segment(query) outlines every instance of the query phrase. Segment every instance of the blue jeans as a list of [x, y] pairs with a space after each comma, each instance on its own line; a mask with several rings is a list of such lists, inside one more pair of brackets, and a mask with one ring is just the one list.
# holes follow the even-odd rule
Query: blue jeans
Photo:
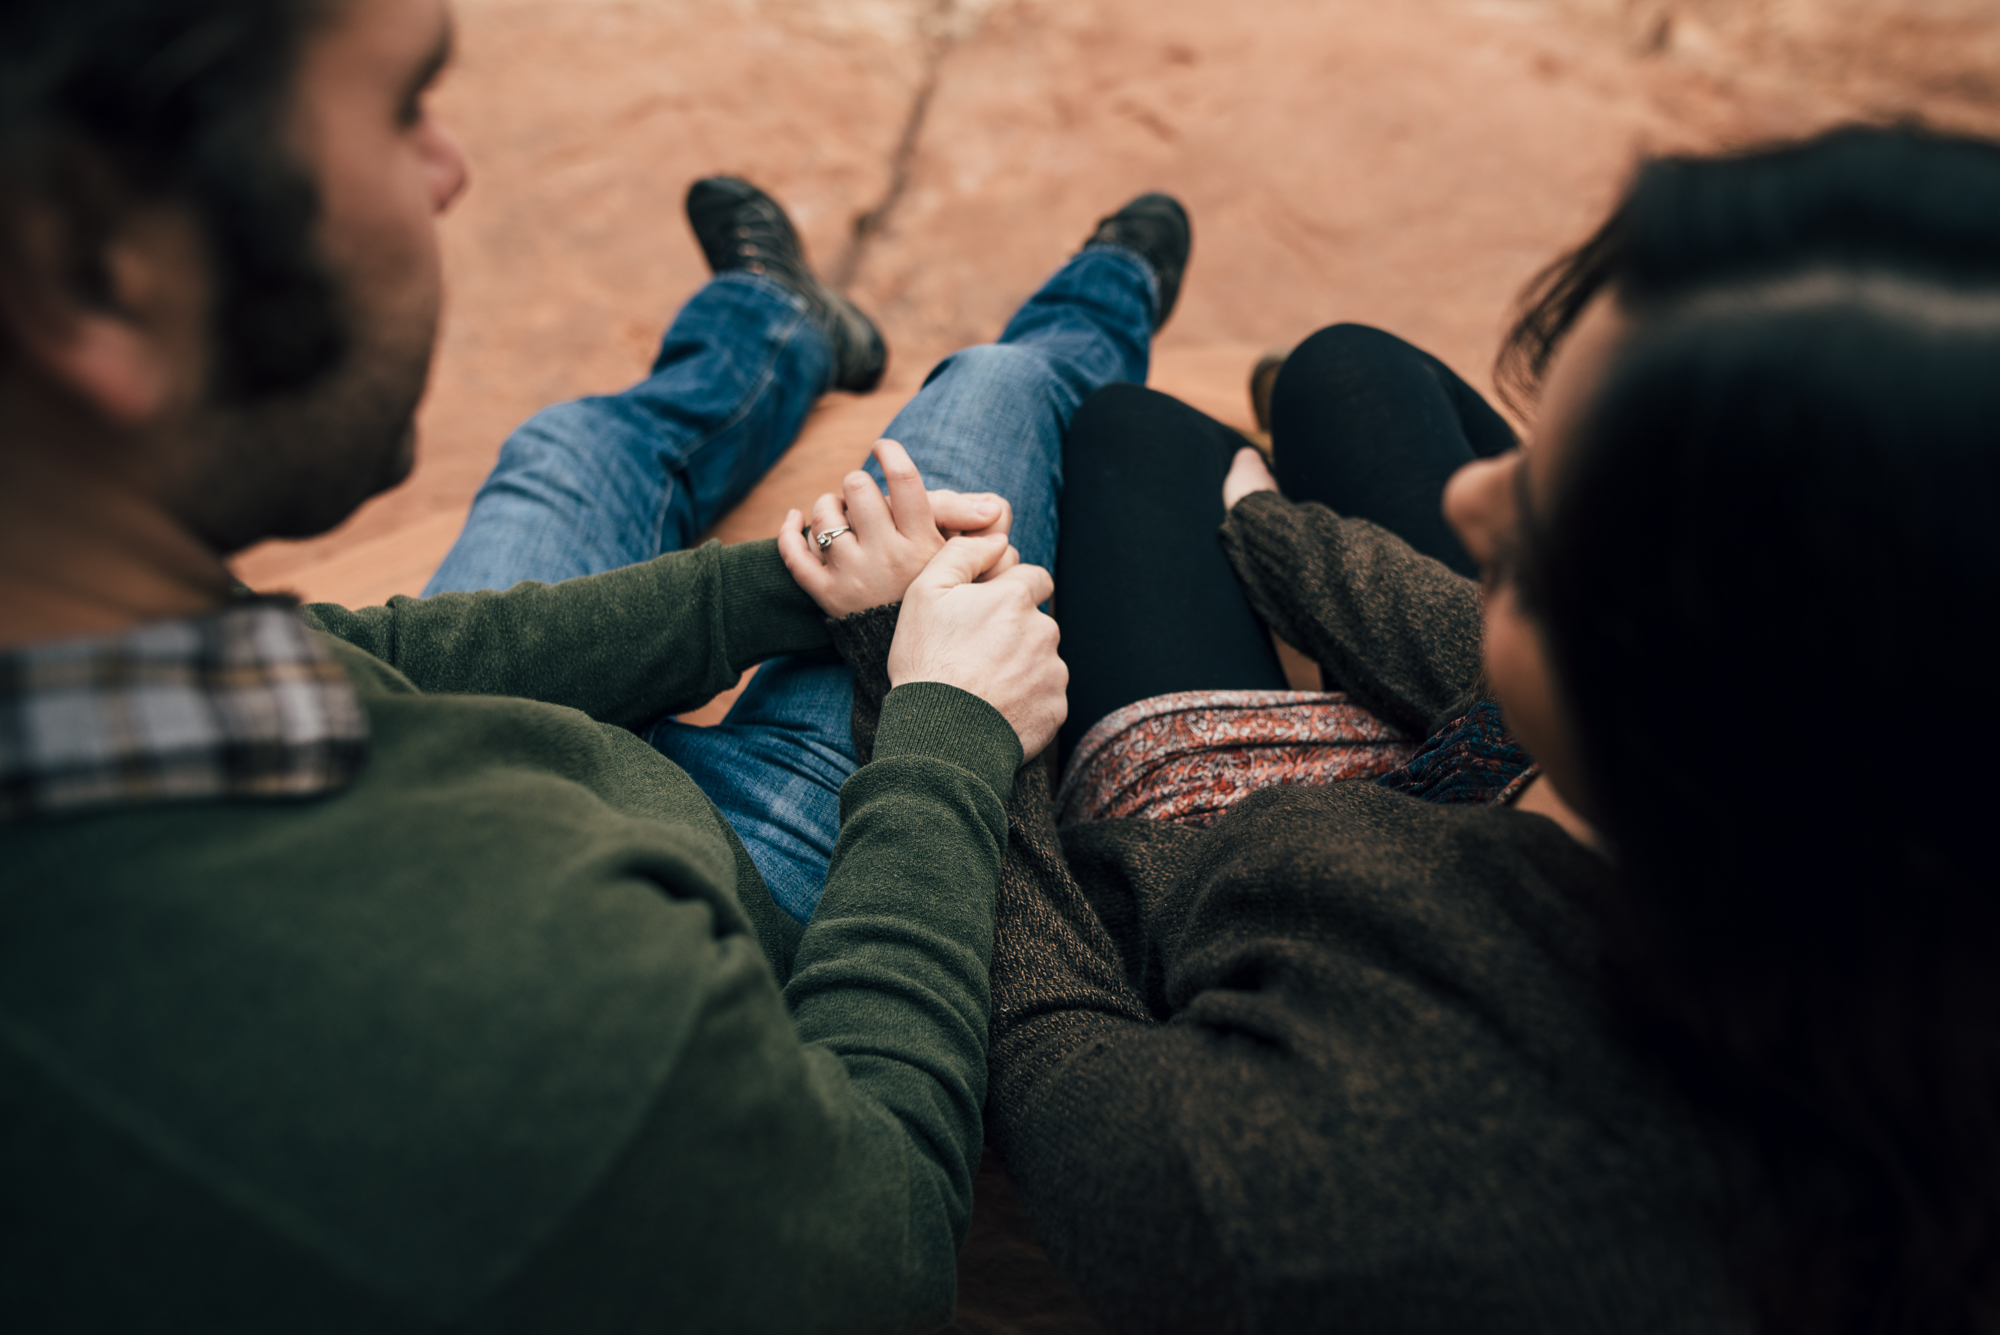
[[[555, 581], [636, 563], [688, 545], [712, 520], [736, 503], [793, 441], [812, 403], [831, 383], [832, 349], [799, 297], [767, 278], [730, 272], [708, 283], [676, 316], [649, 377], [621, 394], [583, 399], [544, 410], [513, 433], [474, 502], [464, 530], [425, 592], [502, 588], [525, 579]], [[906, 448], [930, 487], [1001, 493], [1014, 507], [1013, 541], [1026, 562], [1050, 566], [1054, 559], [1064, 431], [1081, 400], [1107, 383], [1145, 381], [1157, 284], [1149, 265], [1121, 248], [1095, 246], [1074, 257], [1015, 314], [997, 343], [965, 349], [943, 360], [886, 431]], [[693, 777], [734, 827], [777, 903], [800, 921], [808, 920], [821, 894], [838, 827], [838, 790], [858, 765], [851, 738], [852, 677], [845, 665], [827, 656], [789, 656], [763, 664], [721, 724], [703, 729], [666, 718], [650, 729], [649, 741]]]

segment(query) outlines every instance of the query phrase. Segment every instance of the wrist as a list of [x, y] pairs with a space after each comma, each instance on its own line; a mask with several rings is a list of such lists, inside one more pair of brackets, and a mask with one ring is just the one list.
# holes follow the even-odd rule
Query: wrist
[[876, 739], [875, 760], [917, 755], [950, 761], [982, 777], [1003, 801], [1024, 758], [1018, 733], [1001, 712], [979, 696], [948, 683], [918, 679], [894, 686], [885, 700]]

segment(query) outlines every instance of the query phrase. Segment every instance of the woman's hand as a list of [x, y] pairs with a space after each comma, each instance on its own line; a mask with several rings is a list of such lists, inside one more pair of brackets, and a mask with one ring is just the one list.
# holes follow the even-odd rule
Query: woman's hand
[[[920, 474], [899, 443], [883, 439], [872, 451], [889, 483], [886, 501], [870, 475], [858, 470], [845, 477], [842, 495], [824, 494], [812, 508], [812, 542], [801, 533], [802, 515], [790, 510], [778, 535], [780, 553], [795, 580], [829, 616], [838, 617], [901, 600], [910, 584], [952, 536], [1005, 536], [1011, 524], [1011, 508], [996, 495], [925, 491]], [[989, 578], [1020, 561], [1010, 546], [982, 578]], [[844, 529], [823, 546], [815, 539]]]
[[1225, 511], [1230, 510], [1247, 495], [1260, 491], [1279, 491], [1278, 485], [1259, 451], [1247, 446], [1238, 451], [1224, 480], [1222, 494]]

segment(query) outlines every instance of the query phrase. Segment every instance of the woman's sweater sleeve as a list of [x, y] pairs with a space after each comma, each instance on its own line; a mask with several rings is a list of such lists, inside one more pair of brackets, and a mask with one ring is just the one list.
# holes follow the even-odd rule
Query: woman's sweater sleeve
[[1370, 521], [1342, 516], [1317, 503], [1288, 501], [1274, 492], [1252, 493], [1230, 510], [1221, 531], [1222, 541], [1253, 607], [1271, 630], [1321, 664], [1329, 689], [1345, 690], [1364, 708], [1413, 736], [1424, 736], [1474, 692], [1480, 672], [1481, 620], [1479, 587]]

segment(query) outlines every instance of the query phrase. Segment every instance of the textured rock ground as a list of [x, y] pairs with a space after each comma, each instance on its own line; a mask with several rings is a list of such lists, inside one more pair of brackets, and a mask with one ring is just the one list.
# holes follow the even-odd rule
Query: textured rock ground
[[665, 319], [705, 275], [678, 209], [688, 179], [731, 170], [764, 182], [795, 211], [819, 264], [851, 274], [853, 293], [879, 315], [896, 352], [889, 383], [874, 397], [830, 396], [793, 452], [719, 530], [725, 538], [764, 535], [782, 512], [834, 484], [941, 354], [986, 337], [1103, 212], [1142, 188], [1174, 189], [1194, 211], [1198, 248], [1181, 309], [1161, 340], [1154, 381], [1223, 417], [1245, 417], [1241, 381], [1255, 352], [1338, 318], [1377, 322], [1420, 341], [1481, 382], [1514, 290], [1595, 218], [1639, 152], [1789, 134], [1848, 115], [1929, 115], [1955, 124], [1994, 124], [1999, 55], [1982, 0], [1269, 0], [1225, 7], [1207, 0], [461, 0], [461, 57], [439, 100], [474, 160], [474, 188], [445, 226], [452, 299], [412, 481], [324, 539], [255, 549], [238, 566], [251, 583], [356, 603], [417, 589], [447, 547], [504, 434], [540, 405], [624, 385], [641, 373]]

